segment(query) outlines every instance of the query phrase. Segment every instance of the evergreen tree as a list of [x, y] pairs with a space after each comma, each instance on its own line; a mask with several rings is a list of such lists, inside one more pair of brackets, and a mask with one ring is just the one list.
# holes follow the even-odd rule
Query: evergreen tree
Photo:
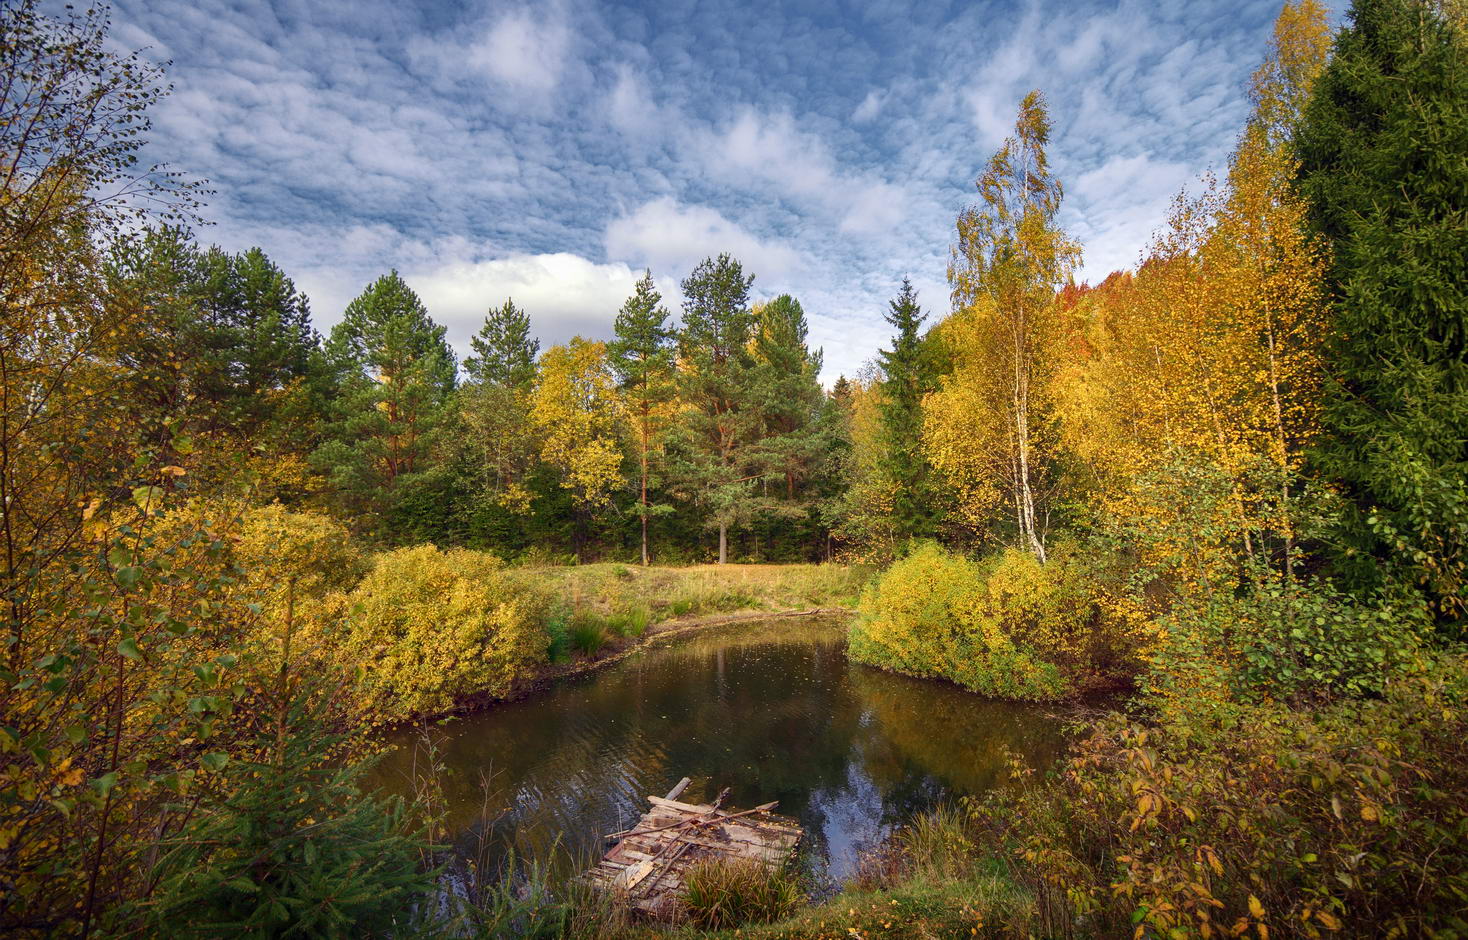
[[891, 301], [884, 319], [896, 329], [891, 349], [878, 352], [883, 376], [881, 383], [879, 472], [889, 483], [893, 493], [891, 509], [893, 533], [898, 539], [929, 538], [936, 532], [935, 503], [931, 468], [922, 450], [923, 397], [936, 386], [936, 377], [919, 331], [926, 318], [919, 305], [909, 277], [904, 277], [899, 294]]
[[202, 255], [203, 303], [219, 338], [210, 345], [220, 353], [226, 387], [221, 389], [220, 402], [240, 432], [251, 433], [271, 417], [280, 392], [311, 373], [314, 350], [319, 346], [319, 338], [311, 324], [308, 300], [289, 277], [257, 247], [237, 255], [230, 255], [214, 247]]
[[1316, 450], [1318, 466], [1342, 487], [1349, 505], [1338, 536], [1337, 570], [1362, 591], [1389, 586], [1423, 591], [1442, 619], [1461, 621], [1468, 609], [1468, 348], [1468, 91], [1468, 44], [1433, 4], [1416, 0], [1357, 0], [1296, 133], [1300, 189], [1311, 205], [1312, 223], [1333, 249], [1328, 278], [1334, 323], [1328, 348], [1324, 439]]
[[375, 517], [384, 534], [392, 537], [395, 526], [386, 516], [413, 485], [426, 483], [434, 447], [448, 414], [445, 408], [455, 383], [454, 356], [444, 340], [445, 328], [433, 322], [417, 294], [393, 271], [373, 283], [348, 306], [342, 321], [332, 331], [327, 349], [339, 378], [339, 391], [325, 435], [327, 439], [312, 456], [313, 463], [330, 476], [337, 493], [367, 519]]
[[607, 348], [608, 358], [617, 378], [628, 415], [632, 421], [639, 464], [639, 493], [638, 512], [641, 528], [641, 561], [644, 566], [650, 563], [648, 530], [650, 516], [672, 511], [667, 504], [653, 504], [649, 499], [652, 457], [659, 444], [660, 433], [671, 412], [671, 404], [676, 394], [673, 333], [667, 326], [668, 312], [662, 303], [649, 269], [636, 284], [634, 294], [625, 301], [615, 321], [615, 339]]
[[527, 391], [535, 377], [539, 341], [531, 337], [528, 313], [515, 305], [512, 299], [508, 298], [501, 307], [490, 309], [480, 330], [471, 340], [473, 355], [465, 359], [465, 367], [472, 380], [497, 384]]
[[765, 478], [760, 482], [763, 514], [779, 521], [771, 533], [773, 540], [798, 541], [803, 534], [793, 523], [808, 518], [815, 494], [809, 487], [829, 471], [830, 433], [832, 429], [825, 394], [819, 382], [822, 353], [807, 346], [808, 325], [800, 302], [786, 293], [758, 307], [753, 351], [756, 363], [755, 403], [762, 415], [764, 424], [759, 459]]
[[719, 532], [719, 564], [727, 562], [728, 529], [732, 525], [746, 524], [755, 515], [757, 494], [749, 484], [762, 474], [751, 465], [762, 434], [764, 419], [754, 404], [755, 364], [749, 349], [755, 322], [747, 300], [753, 276], [746, 277], [739, 262], [726, 254], [703, 260], [681, 285], [684, 301], [682, 327], [677, 336], [680, 363], [680, 396], [685, 405], [684, 420], [679, 430], [677, 476], [684, 491], [709, 512], [708, 524]]
[[533, 469], [538, 444], [530, 417], [530, 397], [537, 380], [538, 340], [531, 338], [528, 313], [508, 298], [502, 306], [490, 309], [480, 330], [471, 340], [472, 355], [464, 361], [469, 378], [460, 395], [460, 413], [467, 432], [464, 446], [472, 473], [469, 485], [481, 525], [506, 536], [523, 527], [523, 516], [529, 514], [533, 495], [526, 483]]

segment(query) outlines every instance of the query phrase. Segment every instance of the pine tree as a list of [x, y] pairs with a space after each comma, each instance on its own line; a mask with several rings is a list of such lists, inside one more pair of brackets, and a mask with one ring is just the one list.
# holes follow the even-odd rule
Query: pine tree
[[705, 258], [681, 284], [684, 301], [682, 327], [677, 336], [680, 362], [680, 396], [685, 405], [679, 439], [677, 476], [683, 489], [709, 512], [709, 524], [719, 532], [719, 564], [726, 563], [729, 526], [746, 523], [755, 515], [753, 480], [762, 475], [750, 464], [763, 429], [762, 415], [754, 405], [755, 366], [749, 348], [754, 326], [748, 298], [753, 276], [745, 277], [741, 264], [725, 253], [716, 258]]
[[508, 298], [502, 306], [490, 309], [479, 332], [471, 339], [472, 355], [464, 360], [469, 378], [460, 395], [461, 416], [468, 432], [465, 444], [473, 476], [469, 488], [483, 515], [498, 519], [498, 528], [520, 524], [513, 521], [529, 513], [533, 495], [525, 483], [533, 467], [538, 444], [530, 418], [530, 397], [536, 382], [539, 341], [531, 337], [528, 313]]
[[501, 307], [490, 309], [480, 330], [471, 340], [473, 355], [465, 359], [465, 370], [474, 381], [492, 383], [526, 391], [534, 380], [536, 359], [539, 351], [539, 341], [531, 337], [528, 313], [514, 304], [513, 299], [508, 298]]
[[658, 449], [660, 435], [671, 413], [671, 404], [676, 395], [673, 333], [667, 326], [668, 311], [663, 306], [649, 269], [636, 284], [634, 294], [625, 301], [615, 321], [615, 339], [608, 347], [608, 358], [617, 378], [628, 416], [632, 420], [639, 465], [639, 516], [641, 528], [641, 559], [643, 566], [650, 563], [648, 528], [650, 516], [671, 511], [667, 504], [653, 504], [649, 498], [653, 454]]
[[755, 404], [764, 418], [758, 461], [765, 478], [761, 482], [761, 514], [776, 523], [768, 534], [775, 546], [801, 541], [800, 521], [809, 519], [818, 495], [817, 486], [830, 473], [830, 453], [834, 414], [828, 414], [826, 396], [819, 380], [823, 352], [810, 350], [807, 344], [808, 326], [800, 301], [785, 293], [755, 308], [756, 330], [752, 346], [755, 362]]
[[1316, 451], [1318, 467], [1341, 486], [1350, 504], [1338, 534], [1337, 568], [1361, 591], [1390, 586], [1422, 591], [1444, 620], [1461, 621], [1468, 609], [1468, 342], [1468, 91], [1468, 41], [1429, 3], [1418, 0], [1357, 0], [1315, 89], [1295, 139], [1301, 162], [1298, 179], [1316, 230], [1330, 243], [1332, 258], [1327, 277], [1334, 321], [1326, 355], [1325, 439]]
[[366, 518], [376, 517], [379, 527], [390, 526], [386, 516], [415, 476], [428, 472], [438, 435], [449, 415], [445, 409], [455, 385], [454, 356], [445, 341], [445, 328], [433, 322], [417, 294], [393, 271], [374, 282], [348, 306], [342, 321], [333, 328], [327, 350], [337, 374], [340, 390], [324, 435], [326, 440], [311, 457], [314, 464], [331, 478], [336, 492]]
[[936, 378], [923, 346], [920, 329], [926, 318], [917, 301], [917, 296], [909, 278], [904, 277], [899, 293], [890, 303], [884, 319], [896, 329], [891, 349], [878, 352], [884, 378], [881, 383], [881, 452], [878, 469], [891, 486], [894, 495], [891, 508], [893, 530], [897, 539], [930, 538], [936, 531], [932, 470], [922, 450], [923, 397], [935, 388]]

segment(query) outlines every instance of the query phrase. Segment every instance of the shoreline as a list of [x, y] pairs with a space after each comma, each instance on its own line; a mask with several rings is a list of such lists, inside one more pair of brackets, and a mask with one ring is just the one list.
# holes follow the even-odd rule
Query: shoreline
[[446, 719], [479, 713], [500, 704], [522, 700], [565, 680], [587, 675], [621, 661], [642, 650], [712, 628], [748, 621], [777, 620], [843, 616], [855, 616], [857, 609], [848, 607], [816, 607], [773, 611], [751, 610], [679, 618], [651, 624], [640, 637], [618, 637], [616, 642], [608, 642], [596, 655], [579, 657], [568, 663], [549, 664], [536, 675], [519, 683], [505, 696], [470, 696], [449, 710], [413, 718], [394, 725], [393, 730], [421, 723], [437, 723]]

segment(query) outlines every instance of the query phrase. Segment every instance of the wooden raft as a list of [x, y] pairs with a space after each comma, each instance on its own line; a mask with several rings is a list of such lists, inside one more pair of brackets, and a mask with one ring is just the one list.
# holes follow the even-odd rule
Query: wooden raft
[[726, 788], [712, 804], [691, 804], [677, 801], [691, 781], [686, 777], [664, 797], [648, 796], [651, 808], [632, 829], [606, 835], [617, 842], [585, 877], [599, 888], [624, 894], [631, 909], [655, 917], [672, 916], [683, 891], [684, 875], [694, 863], [712, 857], [748, 860], [768, 865], [782, 865], [794, 854], [804, 831], [794, 820], [770, 812], [777, 804], [772, 802], [744, 811], [722, 808], [728, 792]]

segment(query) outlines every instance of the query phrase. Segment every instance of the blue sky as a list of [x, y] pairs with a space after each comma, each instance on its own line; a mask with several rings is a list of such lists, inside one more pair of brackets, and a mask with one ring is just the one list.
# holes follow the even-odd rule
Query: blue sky
[[1030, 0], [966, 3], [560, 2], [464, 2], [119, 0], [114, 15], [114, 42], [168, 60], [175, 92], [156, 112], [149, 155], [211, 181], [205, 238], [235, 251], [259, 244], [306, 289], [323, 332], [368, 281], [396, 266], [462, 350], [488, 307], [514, 295], [547, 345], [579, 334], [607, 338], [618, 305], [647, 266], [677, 313], [677, 283], [703, 256], [729, 250], [755, 275], [756, 297], [793, 292], [808, 311], [812, 341], [826, 350], [826, 380], [857, 370], [889, 337], [881, 313], [904, 273], [913, 278], [925, 308], [941, 316], [948, 308], [944, 276], [954, 217], [974, 197], [973, 179], [1012, 125], [1017, 100], [1032, 87], [1045, 91], [1053, 110], [1052, 164], [1067, 189], [1062, 222], [1086, 249], [1083, 275], [1092, 280], [1134, 262], [1176, 192], [1210, 167], [1221, 168], [1247, 110], [1244, 83], [1263, 54], [1279, 0], [1123, 4]]

